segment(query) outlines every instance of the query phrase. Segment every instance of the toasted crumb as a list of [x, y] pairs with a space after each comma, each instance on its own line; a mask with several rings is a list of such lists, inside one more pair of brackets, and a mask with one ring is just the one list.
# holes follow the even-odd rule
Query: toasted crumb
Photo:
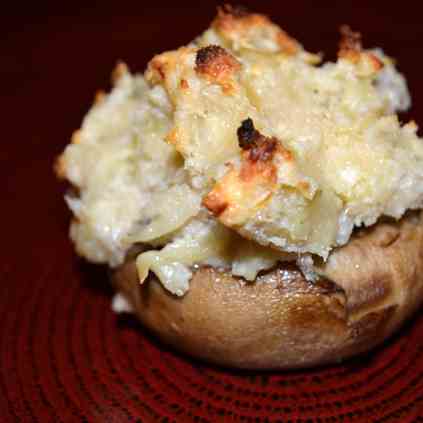
[[197, 52], [195, 61], [196, 65], [195, 69], [198, 74], [206, 77], [212, 81], [223, 85], [228, 88], [234, 73], [240, 69], [241, 65], [235, 58], [222, 47], [215, 45], [211, 45], [200, 49]]
[[238, 128], [237, 133], [240, 147], [244, 150], [248, 150], [247, 160], [253, 163], [255, 163], [259, 161], [264, 162], [271, 160], [278, 145], [278, 140], [274, 138], [270, 138], [263, 136], [260, 132], [255, 129], [252, 119], [248, 118], [242, 122], [240, 127]]
[[127, 65], [123, 62], [118, 62], [114, 69], [112, 73], [112, 76], [111, 79], [114, 86], [119, 80], [120, 79], [129, 72], [129, 69]]
[[300, 50], [301, 46], [296, 40], [288, 35], [284, 30], [273, 24], [267, 16], [260, 14], [250, 12], [247, 8], [225, 4], [223, 7], [219, 7], [217, 16], [212, 23], [212, 27], [230, 39], [248, 43], [254, 42], [254, 40], [258, 40], [262, 33], [268, 33], [275, 46], [288, 55], [296, 55]]
[[355, 32], [347, 25], [343, 25], [340, 27], [341, 39], [339, 45], [338, 57], [351, 59], [354, 58], [357, 60], [362, 50], [362, 44], [361, 40], [362, 38], [361, 33]]
[[254, 124], [251, 118], [247, 118], [246, 120], [242, 121], [241, 126], [238, 128], [237, 133], [239, 145], [243, 150], [248, 150], [256, 146], [256, 141], [258, 136], [258, 132], [254, 129]]
[[182, 79], [181, 80], [180, 85], [182, 89], [189, 89], [189, 85], [187, 81], [188, 80]]
[[[315, 66], [320, 57], [310, 52], [267, 17], [242, 8], [223, 5], [209, 29], [188, 45], [154, 56], [144, 75], [131, 75], [124, 63], [119, 63], [113, 73], [114, 87], [110, 94], [98, 93], [92, 108], [64, 152], [56, 161], [54, 167], [59, 178], [67, 178], [75, 190], [65, 198], [75, 217], [70, 231], [78, 253], [95, 262], [106, 262], [112, 266], [119, 265], [134, 244], [142, 247], [142, 281], [151, 270], [161, 279], [165, 287], [180, 296], [188, 288], [190, 266], [215, 263], [253, 279], [259, 271], [274, 264], [282, 257], [312, 254], [326, 260], [332, 249], [348, 242], [354, 227], [373, 225], [382, 215], [399, 219], [406, 210], [423, 207], [423, 148], [415, 124], [402, 125], [395, 112], [409, 108], [410, 99], [405, 80], [381, 49], [365, 50], [360, 35], [347, 26], [342, 27], [338, 61]], [[246, 242], [253, 265], [241, 254], [235, 259], [234, 250], [241, 251]]]
[[95, 95], [94, 102], [94, 104], [99, 104], [105, 100], [106, 96], [106, 92], [103, 90], [98, 90]]
[[80, 129], [74, 131], [71, 137], [71, 143], [73, 144], [77, 144], [81, 142], [81, 136], [82, 134]]
[[53, 166], [53, 170], [56, 176], [60, 179], [65, 179], [66, 177], [66, 167], [65, 160], [63, 154], [61, 155], [59, 155], [54, 162]]
[[378, 71], [383, 68], [384, 64], [376, 55], [371, 52], [363, 51], [362, 42], [362, 38], [361, 33], [355, 32], [347, 25], [343, 25], [340, 27], [341, 39], [339, 45], [338, 57], [344, 59], [348, 60], [356, 64], [363, 59], [367, 59], [374, 71]]

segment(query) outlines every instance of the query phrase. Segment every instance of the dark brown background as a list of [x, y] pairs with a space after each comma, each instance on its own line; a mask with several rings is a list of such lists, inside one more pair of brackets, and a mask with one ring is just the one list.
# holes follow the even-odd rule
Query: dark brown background
[[[333, 398], [323, 407], [324, 394], [316, 395], [311, 410], [301, 410], [293, 392], [307, 392], [306, 383], [312, 386], [320, 371], [270, 376], [230, 373], [179, 358], [146, 336], [134, 322], [121, 323], [109, 310], [109, 291], [103, 285], [105, 273], [75, 259], [67, 235], [68, 215], [62, 199], [63, 187], [56, 180], [51, 170], [54, 157], [63, 149], [91, 103], [96, 89], [109, 87], [109, 75], [117, 60], [123, 60], [135, 71], [142, 71], [153, 54], [186, 43], [202, 31], [214, 15], [217, 2], [90, 2], [74, 1], [63, 4], [59, 2], [17, 3], [3, 6], [0, 20], [1, 154], [0, 179], [3, 187], [1, 208], [0, 303], [0, 421], [124, 421], [139, 418], [147, 422], [165, 417], [182, 421], [220, 420], [224, 418], [266, 419], [283, 415], [287, 418], [339, 417], [345, 411], [345, 419], [365, 422], [385, 417], [390, 421], [410, 421], [420, 415], [422, 361], [419, 319], [389, 346], [363, 363], [355, 361], [342, 367], [323, 370], [325, 377], [332, 377], [336, 397], [341, 406], [335, 407]], [[267, 14], [312, 51], [326, 51], [329, 58], [335, 57], [339, 24], [347, 23], [363, 33], [365, 47], [382, 45], [387, 53], [398, 59], [400, 69], [407, 75], [414, 102], [411, 116], [423, 125], [423, 65], [421, 9], [416, 2], [316, 2], [298, 1], [243, 2], [250, 8]], [[234, 398], [248, 398], [247, 389], [279, 395], [266, 409], [247, 408], [237, 399], [194, 402], [205, 395], [201, 387], [206, 385], [218, 391], [232, 384]], [[376, 365], [384, 369], [372, 379], [381, 381], [373, 396], [377, 407], [369, 411], [355, 399], [355, 407], [346, 405], [346, 395], [356, 396], [365, 388], [358, 386], [346, 391], [339, 388], [342, 380], [369, 376]], [[379, 363], [384, 359], [396, 370], [396, 378], [382, 381], [388, 370]], [[171, 385], [180, 386], [181, 374], [190, 374], [191, 382], [184, 381], [179, 391]], [[394, 400], [383, 403], [383, 392], [390, 392]], [[372, 391], [363, 391], [362, 400], [370, 401]], [[409, 404], [402, 412], [394, 402]], [[154, 377], [148, 378], [151, 369], [155, 369]]]

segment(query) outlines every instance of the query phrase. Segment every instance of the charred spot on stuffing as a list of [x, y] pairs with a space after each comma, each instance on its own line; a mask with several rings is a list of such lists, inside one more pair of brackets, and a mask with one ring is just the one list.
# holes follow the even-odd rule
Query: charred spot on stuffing
[[[61, 154], [61, 155], [57, 157], [54, 163], [53, 167], [55, 174], [58, 178], [59, 179], [63, 180], [67, 178], [67, 167], [64, 154]], [[71, 144], [77, 144], [81, 143], [81, 131], [80, 129], [73, 131], [71, 138]]]
[[249, 160], [253, 162], [261, 161], [264, 162], [271, 160], [275, 151], [277, 147], [278, 142], [276, 138], [267, 138], [263, 136], [260, 136], [258, 145], [251, 150], [249, 156]]
[[225, 49], [217, 45], [209, 45], [198, 50], [197, 52], [195, 61], [197, 70], [201, 71], [220, 56], [222, 55], [226, 55], [227, 53]]
[[196, 65], [195, 70], [199, 73], [210, 77], [217, 80], [224, 78], [236, 70], [240, 68], [239, 62], [229, 53], [223, 48], [217, 45], [209, 45], [198, 50], [196, 56], [195, 63]]
[[256, 140], [259, 134], [257, 130], [255, 129], [253, 121], [250, 117], [241, 122], [241, 126], [238, 128], [237, 132], [238, 140], [240, 148], [244, 150], [248, 150], [256, 146]]
[[223, 7], [219, 7], [217, 16], [211, 26], [216, 29], [230, 39], [234, 38], [254, 37], [253, 33], [256, 29], [259, 33], [265, 31], [275, 44], [279, 46], [281, 52], [290, 55], [295, 55], [301, 48], [300, 44], [279, 27], [273, 24], [271, 20], [265, 15], [255, 13], [241, 6], [224, 5]]
[[253, 162], [262, 161], [267, 161], [271, 159], [277, 147], [278, 140], [274, 137], [270, 138], [263, 136], [259, 131], [255, 129], [254, 124], [251, 118], [248, 118], [243, 121], [237, 131], [239, 146], [245, 151], [249, 151], [248, 159]]

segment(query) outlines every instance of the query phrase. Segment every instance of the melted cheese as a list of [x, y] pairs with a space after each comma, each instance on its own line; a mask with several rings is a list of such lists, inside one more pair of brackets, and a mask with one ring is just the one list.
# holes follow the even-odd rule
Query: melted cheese
[[[65, 198], [75, 217], [70, 232], [78, 253], [92, 261], [120, 265], [132, 246], [141, 245], [143, 251], [136, 260], [141, 283], [153, 272], [170, 292], [182, 296], [188, 289], [193, 267], [200, 265], [222, 267], [248, 280], [254, 280], [259, 272], [274, 266], [279, 260], [296, 260], [307, 275], [313, 275], [311, 253], [326, 257], [335, 246], [348, 242], [354, 226], [371, 225], [382, 215], [400, 218], [406, 209], [423, 207], [423, 148], [414, 123], [401, 126], [394, 111], [408, 108], [410, 101], [405, 81], [381, 50], [361, 51], [344, 47], [337, 62], [317, 66], [320, 56], [309, 53], [277, 26], [261, 15], [241, 13], [227, 8], [220, 11], [211, 28], [187, 47], [157, 56], [150, 63], [144, 76], [133, 76], [123, 67], [111, 93], [95, 103], [57, 163], [58, 173], [69, 180], [74, 188]], [[249, 117], [262, 144], [241, 145], [238, 129]]]
[[[405, 209], [423, 206], [423, 164], [414, 152], [422, 150], [421, 142], [410, 126], [401, 126], [393, 111], [408, 106], [408, 96], [404, 80], [381, 51], [344, 51], [337, 62], [315, 67], [299, 45], [288, 51], [278, 44], [279, 36], [272, 25], [264, 30], [263, 20], [234, 22], [232, 17], [227, 23], [217, 24], [196, 41], [198, 47], [185, 48], [158, 56], [152, 62], [146, 76], [151, 84], [163, 86], [175, 107], [174, 124], [169, 141], [185, 157], [185, 167], [193, 178], [202, 177], [202, 196], [207, 190], [204, 204], [220, 222], [244, 236], [261, 244], [285, 251], [303, 253], [311, 252], [326, 258], [333, 247], [348, 241], [354, 226], [371, 225], [382, 215], [400, 218]], [[237, 130], [246, 118], [252, 119], [257, 130], [264, 136], [278, 140], [280, 149], [289, 153], [292, 158], [288, 160], [276, 152], [271, 160], [263, 161], [260, 171], [252, 170], [255, 176], [242, 178], [248, 163], [239, 146]], [[262, 49], [257, 40], [258, 34], [270, 40]], [[207, 46], [210, 41], [227, 49]], [[407, 193], [402, 190], [406, 179]], [[271, 179], [276, 171], [278, 180]]]
[[153, 271], [167, 289], [174, 294], [180, 296], [184, 294], [189, 288], [189, 280], [192, 275], [190, 268], [194, 265], [202, 264], [231, 269], [234, 275], [243, 277], [248, 280], [254, 280], [259, 271], [273, 267], [278, 260], [292, 259], [291, 257], [283, 255], [276, 251], [262, 247], [250, 241], [244, 240], [217, 222], [203, 216], [193, 220], [188, 224], [161, 250], [151, 250], [140, 254], [136, 261], [137, 268], [141, 283], [145, 281], [148, 275], [149, 271]]

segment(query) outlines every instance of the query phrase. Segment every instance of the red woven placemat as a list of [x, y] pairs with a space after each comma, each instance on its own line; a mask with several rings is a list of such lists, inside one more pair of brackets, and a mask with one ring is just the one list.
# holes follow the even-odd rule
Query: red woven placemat
[[[215, 3], [172, 3], [124, 5], [108, 1], [96, 6], [77, 1], [67, 4], [46, 1], [32, 5], [10, 4], [11, 12], [3, 10], [0, 24], [4, 34], [1, 38], [2, 121], [0, 179], [2, 183], [2, 232], [0, 272], [0, 422], [11, 422], [207, 422], [232, 421], [255, 422], [370, 422], [423, 422], [423, 314], [419, 314], [396, 336], [375, 352], [338, 365], [315, 370], [291, 372], [243, 372], [221, 369], [197, 362], [174, 353], [156, 341], [131, 316], [117, 316], [111, 312], [106, 270], [85, 264], [75, 258], [67, 234], [69, 216], [62, 200], [63, 189], [55, 179], [51, 169], [54, 157], [61, 151], [92, 101], [96, 88], [107, 88], [110, 71], [118, 59], [126, 60], [132, 69], [141, 71], [153, 54], [185, 43], [205, 28], [214, 13]], [[323, 49], [336, 50], [338, 24], [347, 23], [364, 33], [365, 45], [383, 44], [387, 52], [398, 58], [401, 70], [407, 74], [414, 97], [413, 119], [423, 123], [423, 92], [421, 50], [423, 31], [419, 6], [383, 3], [334, 2], [318, 6], [305, 2], [246, 2], [250, 7], [267, 13], [314, 52]]]

